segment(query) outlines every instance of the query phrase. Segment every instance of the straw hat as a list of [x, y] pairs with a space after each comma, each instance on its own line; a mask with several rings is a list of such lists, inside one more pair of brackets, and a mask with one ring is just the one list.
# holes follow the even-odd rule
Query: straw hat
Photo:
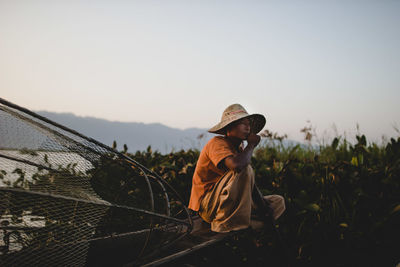
[[248, 114], [246, 110], [239, 104], [232, 104], [224, 110], [221, 120], [218, 124], [208, 130], [208, 132], [218, 134], [225, 134], [225, 128], [230, 124], [241, 119], [245, 118], [249, 118], [251, 122], [251, 130], [253, 133], [257, 133], [261, 131], [265, 125], [266, 121], [265, 117], [260, 114]]

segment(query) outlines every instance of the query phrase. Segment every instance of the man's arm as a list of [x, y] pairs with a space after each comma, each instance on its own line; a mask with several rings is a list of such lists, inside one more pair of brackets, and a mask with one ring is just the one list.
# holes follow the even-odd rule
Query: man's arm
[[241, 152], [234, 156], [230, 156], [224, 159], [224, 163], [227, 168], [231, 170], [233, 170], [239, 172], [245, 168], [251, 161], [251, 157], [255, 148], [258, 144], [259, 143], [261, 138], [257, 135], [253, 133], [252, 133], [248, 136], [247, 140], [248, 144], [245, 149]]

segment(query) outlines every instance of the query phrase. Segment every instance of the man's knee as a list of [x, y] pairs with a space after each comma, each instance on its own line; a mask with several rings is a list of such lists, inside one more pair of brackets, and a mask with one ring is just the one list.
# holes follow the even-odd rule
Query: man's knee
[[280, 195], [268, 195], [263, 197], [265, 198], [263, 199], [267, 200], [270, 205], [276, 206], [280, 206], [285, 207], [285, 199]]
[[276, 202], [280, 205], [283, 206], [285, 205], [285, 201], [283, 197], [280, 195], [272, 195], [275, 197], [273, 198], [275, 202]]
[[285, 210], [286, 208], [285, 204], [285, 200], [282, 196], [278, 195], [268, 195], [263, 197], [265, 198], [263, 199], [267, 200], [267, 201], [274, 212], [274, 218], [276, 219], [280, 217]]

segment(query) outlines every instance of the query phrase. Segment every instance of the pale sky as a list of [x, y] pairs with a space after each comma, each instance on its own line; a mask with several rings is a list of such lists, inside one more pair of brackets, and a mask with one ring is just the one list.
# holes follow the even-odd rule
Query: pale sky
[[324, 133], [334, 137], [331, 125], [335, 124], [339, 134], [355, 135], [357, 122], [370, 141], [380, 141], [383, 134], [389, 137], [398, 136], [392, 125], [400, 127], [400, 1], [323, 1], [232, 1], [153, 0], [133, 1], [123, 0], [103, 1], [37, 1], [0, 0], [0, 97], [30, 109], [72, 113], [82, 116], [92, 116], [116, 121], [152, 123], [157, 122], [176, 128], [209, 128], [219, 121], [223, 110], [232, 103], [241, 103], [249, 113], [261, 113], [267, 117], [267, 129], [288, 134], [291, 139], [302, 140], [301, 130], [309, 119], [321, 138]]

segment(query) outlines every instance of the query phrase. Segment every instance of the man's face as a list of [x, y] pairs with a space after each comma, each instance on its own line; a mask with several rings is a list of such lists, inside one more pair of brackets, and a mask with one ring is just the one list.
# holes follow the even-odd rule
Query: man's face
[[251, 123], [249, 119], [248, 118], [244, 118], [232, 124], [227, 130], [227, 136], [231, 137], [235, 137], [240, 139], [245, 141], [250, 133], [251, 127]]

